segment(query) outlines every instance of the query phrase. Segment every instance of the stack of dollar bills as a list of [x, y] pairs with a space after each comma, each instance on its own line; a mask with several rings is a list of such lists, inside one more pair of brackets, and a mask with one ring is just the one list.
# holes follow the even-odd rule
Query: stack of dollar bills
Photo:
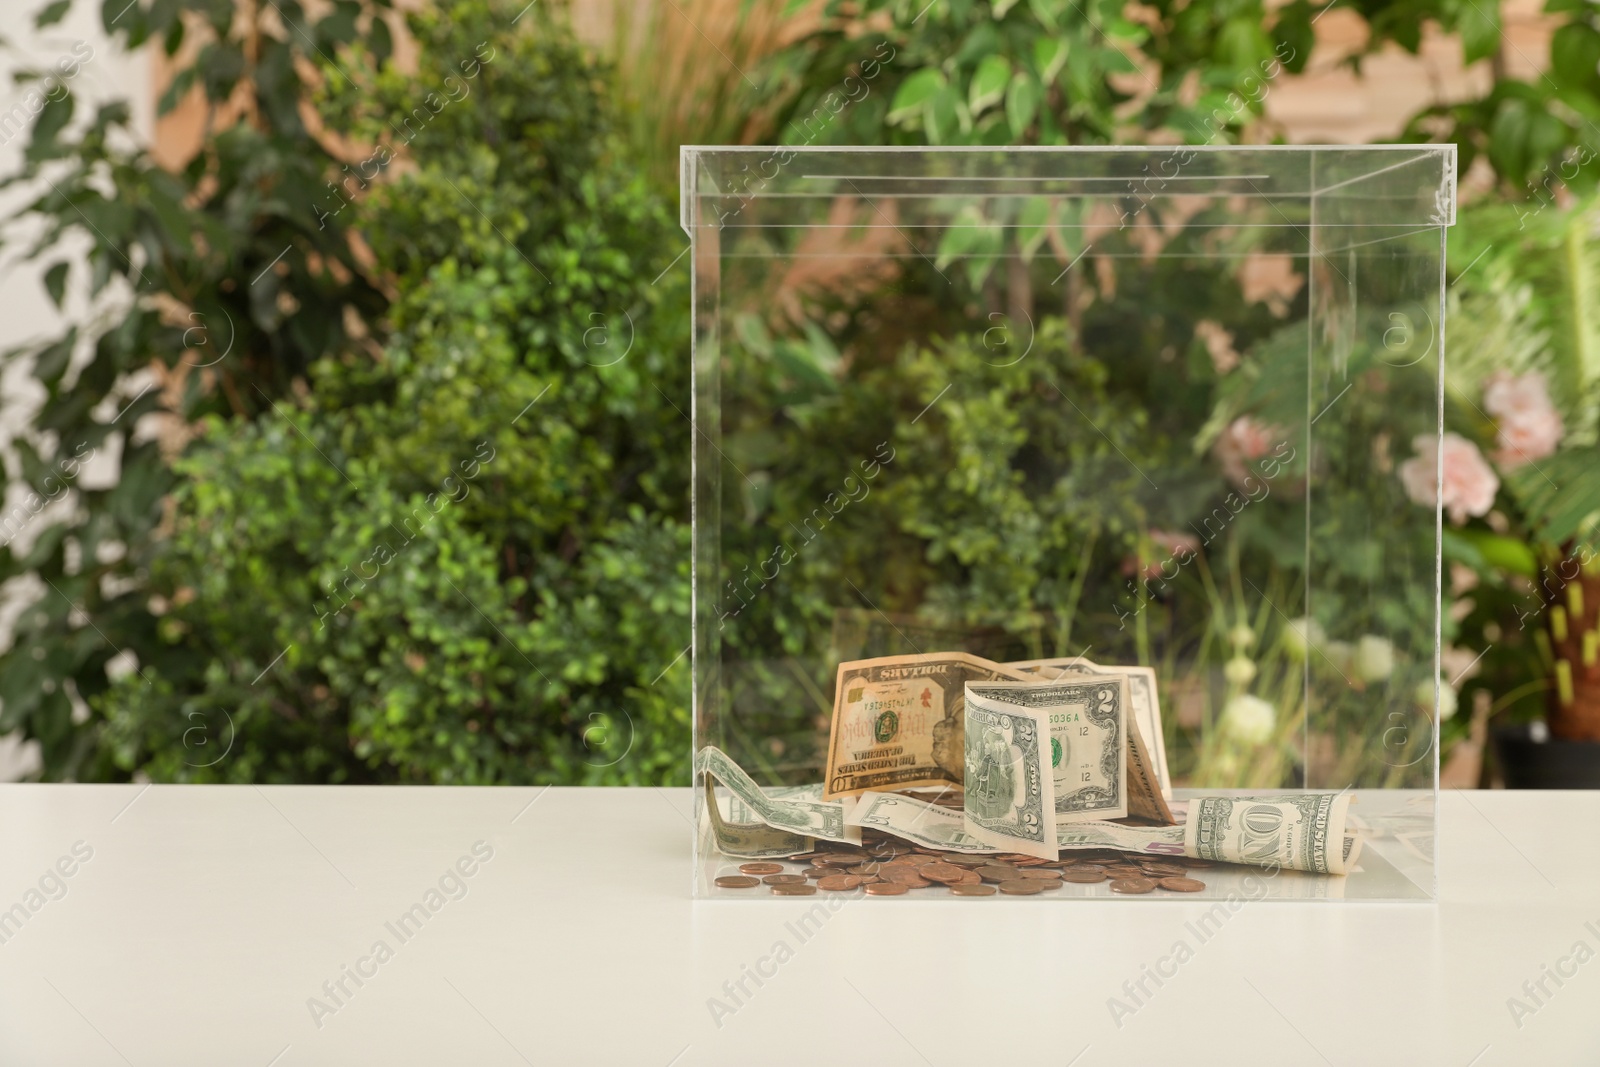
[[[1361, 840], [1345, 832], [1349, 793], [1300, 792], [1199, 797], [1188, 802], [1186, 819], [1175, 819], [1154, 674], [1150, 668], [1099, 665], [1079, 657], [997, 663], [965, 652], [945, 652], [851, 661], [839, 665], [823, 783], [763, 789], [722, 750], [707, 745], [696, 754], [695, 771], [707, 790], [706, 819], [719, 851], [733, 858], [767, 858], [806, 852], [818, 841], [861, 843], [861, 827], [871, 827], [924, 847], [977, 854], [1012, 853], [1055, 860], [1064, 850], [1112, 849], [1343, 875], [1355, 861]], [[961, 809], [926, 798], [925, 790], [961, 790]]]

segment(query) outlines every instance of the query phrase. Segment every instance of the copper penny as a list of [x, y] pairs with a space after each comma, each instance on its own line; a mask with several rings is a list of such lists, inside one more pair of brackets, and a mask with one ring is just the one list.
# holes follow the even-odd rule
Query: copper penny
[[897, 870], [884, 873], [883, 880], [905, 885], [911, 888], [924, 888], [934, 883], [920, 877], [914, 869]]
[[771, 886], [771, 891], [774, 895], [787, 896], [797, 896], [812, 895], [817, 892], [817, 887], [809, 884], [799, 884], [785, 883]]
[[801, 872], [807, 879], [815, 879], [831, 875], [838, 873], [835, 869], [823, 867], [811, 867]]
[[1098, 883], [1106, 880], [1108, 876], [1105, 872], [1097, 868], [1092, 870], [1074, 869], [1068, 869], [1062, 873], [1062, 881], [1081, 884], [1089, 884]]
[[982, 881], [996, 883], [1016, 879], [1018, 875], [1017, 869], [1009, 866], [990, 865], [978, 868], [976, 872]]
[[739, 889], [752, 888], [760, 884], [757, 878], [744, 875], [728, 875], [716, 877], [715, 886], [722, 888]]
[[951, 893], [958, 896], [970, 896], [974, 897], [994, 895], [996, 891], [995, 886], [979, 883], [958, 883], [949, 886]]
[[1021, 878], [1033, 880], [1052, 881], [1060, 881], [1062, 876], [1060, 872], [1054, 870], [1034, 869], [1018, 871]]
[[752, 875], [764, 875], [781, 873], [784, 869], [781, 864], [768, 862], [751, 862], [740, 865], [740, 870], [743, 874]]
[[909, 891], [909, 887], [903, 883], [887, 882], [876, 882], [865, 886], [866, 895], [883, 896], [902, 895]]
[[998, 889], [1000, 893], [1011, 895], [1035, 895], [1044, 891], [1045, 885], [1041, 881], [1029, 879], [1017, 879], [999, 883]]
[[1157, 883], [1161, 888], [1177, 892], [1197, 892], [1206, 888], [1206, 884], [1200, 880], [1179, 876], [1161, 878]]
[[803, 884], [807, 881], [803, 874], [772, 874], [762, 877], [763, 883], [769, 886]]
[[862, 880], [859, 876], [837, 874], [824, 877], [816, 881], [817, 888], [830, 892], [854, 890], [862, 884]]
[[1147, 878], [1139, 877], [1129, 877], [1127, 878], [1115, 878], [1110, 883], [1110, 890], [1115, 893], [1134, 895], [1152, 893], [1156, 883]]
[[919, 867], [919, 875], [928, 880], [943, 883], [955, 882], [963, 880], [966, 871], [961, 868], [940, 862]]

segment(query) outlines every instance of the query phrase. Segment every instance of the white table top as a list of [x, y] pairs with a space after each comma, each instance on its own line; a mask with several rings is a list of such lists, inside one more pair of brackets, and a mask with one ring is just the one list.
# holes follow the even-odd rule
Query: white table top
[[[399, 1065], [627, 1064], [645, 1067], [862, 1061], [880, 1067], [973, 1064], [1025, 1055], [1029, 1064], [1233, 1064], [1473, 1067], [1600, 1064], [1600, 793], [1447, 793], [1442, 800], [1439, 904], [1244, 904], [1202, 940], [1192, 924], [1216, 902], [1122, 903], [829, 898], [747, 901], [691, 901], [689, 790], [246, 787], [0, 786], [0, 1061], [5, 1067]], [[426, 917], [395, 925], [414, 904]]]

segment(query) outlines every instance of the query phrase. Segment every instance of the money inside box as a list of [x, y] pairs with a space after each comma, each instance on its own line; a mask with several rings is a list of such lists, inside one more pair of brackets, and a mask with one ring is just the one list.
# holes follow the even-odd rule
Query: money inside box
[[1454, 215], [1452, 147], [1172, 147], [1020, 150], [685, 148], [682, 211], [694, 268], [694, 748], [696, 893], [720, 899], [837, 893], [918, 898], [1154, 899], [1182, 895], [1317, 900], [1428, 900], [1433, 896], [1439, 724], [1456, 708], [1440, 666], [1439, 488], [1424, 476], [1439, 465], [1444, 327], [1443, 236]]

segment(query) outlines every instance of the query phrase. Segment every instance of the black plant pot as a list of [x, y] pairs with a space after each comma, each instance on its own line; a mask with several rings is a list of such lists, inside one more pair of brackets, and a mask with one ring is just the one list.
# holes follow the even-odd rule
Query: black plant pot
[[1536, 740], [1536, 736], [1547, 736], [1542, 723], [1537, 733], [1526, 724], [1499, 728], [1494, 733], [1497, 755], [1507, 788], [1518, 789], [1600, 789], [1600, 742], [1558, 740], [1553, 738]]

